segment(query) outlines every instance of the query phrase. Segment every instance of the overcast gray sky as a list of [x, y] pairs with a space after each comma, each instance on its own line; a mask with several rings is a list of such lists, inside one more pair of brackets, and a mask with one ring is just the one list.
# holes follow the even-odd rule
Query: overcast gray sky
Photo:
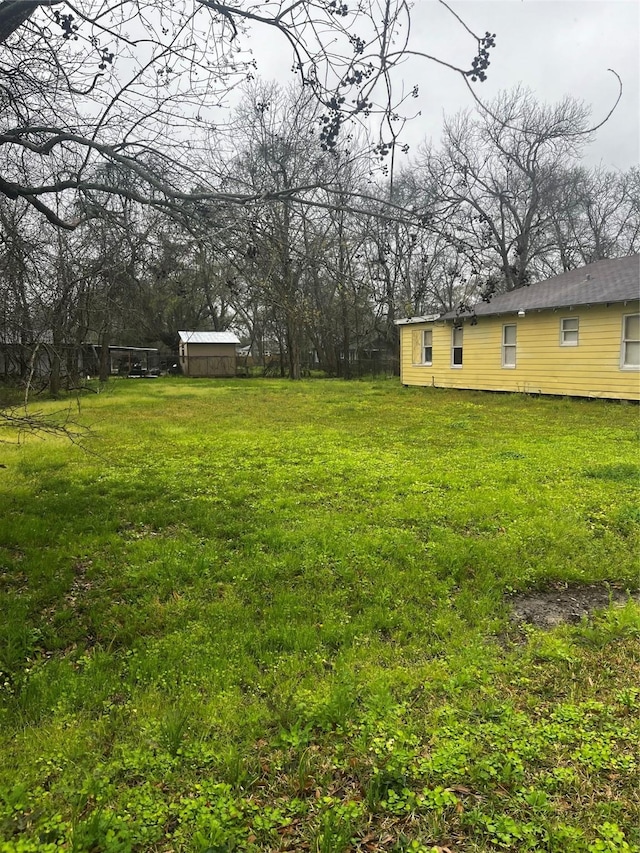
[[[480, 98], [490, 99], [500, 90], [521, 83], [531, 88], [540, 101], [554, 102], [569, 94], [592, 105], [594, 120], [600, 121], [609, 111], [617, 95], [617, 80], [607, 69], [613, 67], [623, 80], [623, 97], [613, 116], [597, 135], [597, 140], [584, 152], [588, 163], [624, 169], [640, 162], [640, 3], [635, 0], [467, 0], [450, 4], [473, 31], [483, 35], [486, 30], [496, 34], [496, 46], [492, 53], [488, 81], [474, 84]], [[439, 139], [443, 113], [450, 113], [469, 105], [471, 100], [462, 82], [443, 69], [406, 63], [404, 72], [408, 79], [421, 71], [423, 75], [422, 116], [414, 122], [411, 137], [431, 136], [435, 142]], [[447, 17], [445, 9], [431, 0], [416, 0], [412, 15], [412, 38], [430, 52], [459, 61], [468, 49], [468, 41], [454, 21]]]
[[[508, 89], [520, 83], [530, 87], [540, 101], [554, 102], [569, 94], [592, 105], [594, 122], [599, 122], [614, 104], [618, 89], [617, 80], [607, 69], [613, 67], [623, 80], [623, 97], [614, 115], [598, 133], [597, 140], [584, 152], [588, 165], [601, 164], [609, 168], [626, 169], [640, 161], [640, 0], [450, 0], [450, 5], [476, 34], [496, 33], [496, 46], [492, 53], [488, 81], [475, 84], [476, 93], [484, 100], [490, 100], [501, 89]], [[418, 82], [421, 96], [410, 104], [422, 113], [407, 126], [404, 135], [413, 152], [424, 138], [439, 142], [443, 116], [473, 105], [472, 99], [459, 76], [428, 61], [410, 59], [403, 65], [402, 75], [408, 89]], [[411, 46], [463, 67], [469, 67], [475, 52], [475, 43], [455, 20], [436, 0], [415, 0], [412, 12]], [[289, 70], [277, 71], [281, 63], [289, 64], [288, 58], [284, 58], [281, 43], [274, 44], [271, 53], [268, 43], [253, 42], [259, 73], [264, 79], [291, 80]]]

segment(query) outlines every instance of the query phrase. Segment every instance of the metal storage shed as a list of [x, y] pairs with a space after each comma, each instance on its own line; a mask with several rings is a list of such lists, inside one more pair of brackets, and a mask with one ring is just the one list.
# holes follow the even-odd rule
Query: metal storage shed
[[231, 377], [236, 375], [236, 348], [241, 342], [233, 332], [179, 331], [179, 361], [182, 372], [185, 376], [196, 377]]

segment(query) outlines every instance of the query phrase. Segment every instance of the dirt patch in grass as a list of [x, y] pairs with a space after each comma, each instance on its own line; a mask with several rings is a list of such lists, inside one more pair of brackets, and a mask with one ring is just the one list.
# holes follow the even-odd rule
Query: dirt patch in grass
[[579, 623], [584, 617], [588, 617], [593, 611], [606, 608], [610, 605], [621, 606], [629, 600], [629, 596], [640, 604], [640, 591], [631, 593], [601, 585], [592, 585], [570, 586], [512, 596], [509, 602], [512, 608], [512, 617], [515, 622], [531, 624], [543, 628], [551, 628], [561, 623]]

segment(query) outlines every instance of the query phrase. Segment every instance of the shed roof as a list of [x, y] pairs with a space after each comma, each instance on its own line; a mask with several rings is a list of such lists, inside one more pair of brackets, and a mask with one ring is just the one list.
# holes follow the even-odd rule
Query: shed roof
[[522, 287], [494, 297], [488, 302], [477, 303], [471, 311], [459, 312], [453, 311], [443, 314], [441, 320], [475, 315], [482, 316], [525, 311], [622, 302], [640, 299], [640, 254], [621, 258], [601, 260], [586, 266], [557, 275], [542, 282]]
[[222, 332], [212, 331], [178, 331], [179, 336], [181, 343], [200, 344], [240, 344], [239, 338], [232, 332], [226, 331]]

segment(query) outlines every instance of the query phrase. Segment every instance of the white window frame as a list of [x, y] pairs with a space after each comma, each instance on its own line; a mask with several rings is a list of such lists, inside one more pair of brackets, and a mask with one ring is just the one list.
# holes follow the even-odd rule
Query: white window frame
[[[502, 325], [502, 367], [505, 369], [515, 369], [517, 362], [517, 323], [511, 323]], [[514, 343], [507, 343], [506, 338], [506, 330], [512, 327], [515, 331], [515, 339]], [[510, 351], [513, 350], [513, 362], [507, 362], [507, 351]]]
[[638, 322], [640, 323], [640, 314], [638, 313], [629, 314], [623, 315], [622, 320], [621, 352], [620, 355], [620, 369], [628, 371], [636, 371], [640, 370], [640, 361], [636, 364], [628, 364], [626, 361], [626, 351], [628, 343], [640, 343], [635, 338], [631, 339], [626, 336], [627, 320], [634, 317], [638, 317], [639, 318]]
[[[451, 336], [451, 367], [454, 369], [461, 369], [463, 366], [464, 332], [463, 326], [453, 326]], [[455, 354], [456, 350], [460, 350], [460, 363], [455, 363]], [[460, 343], [456, 344], [456, 333], [460, 332]]]
[[[433, 361], [433, 329], [427, 329], [422, 331], [422, 364], [427, 365], [432, 365]], [[427, 359], [427, 349], [429, 349], [431, 353], [431, 358]], [[428, 339], [430, 343], [426, 343]]]
[[[579, 346], [579, 317], [565, 317], [560, 319], [560, 345], [566, 347]], [[573, 329], [569, 329], [565, 328], [565, 322], [575, 322], [577, 328]], [[571, 333], [575, 333], [575, 340], [568, 340], [567, 335]]]

